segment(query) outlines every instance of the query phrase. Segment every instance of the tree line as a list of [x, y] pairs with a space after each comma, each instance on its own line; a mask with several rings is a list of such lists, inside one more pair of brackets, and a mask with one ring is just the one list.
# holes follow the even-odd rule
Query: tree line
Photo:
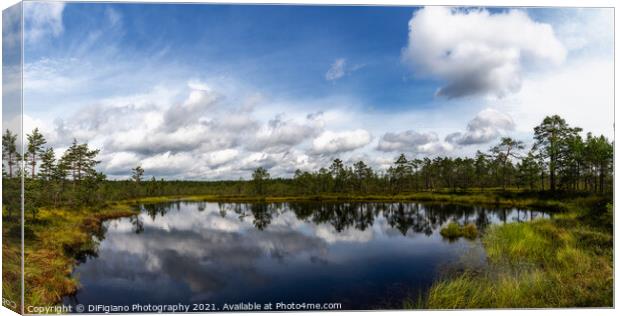
[[[441, 157], [407, 158], [405, 154], [401, 154], [386, 171], [374, 170], [363, 161], [356, 162], [351, 165], [345, 165], [341, 159], [334, 159], [330, 166], [316, 171], [296, 171], [293, 180], [298, 194], [347, 193], [367, 194], [371, 193], [390, 194], [421, 191], [478, 189], [482, 191], [491, 188], [507, 189], [512, 188], [536, 191], [559, 191], [604, 193], [612, 191], [613, 175], [613, 144], [603, 135], [597, 137], [588, 132], [585, 138], [581, 136], [582, 128], [569, 126], [559, 115], [545, 117], [542, 123], [534, 128], [534, 141], [532, 147], [526, 150], [524, 142], [508, 137], [504, 137], [486, 152], [478, 151], [474, 157]], [[265, 194], [265, 179], [269, 177], [267, 171], [259, 167], [253, 175], [256, 193]]]
[[329, 166], [315, 170], [297, 170], [292, 179], [282, 178], [273, 179], [265, 168], [259, 167], [253, 172], [250, 181], [167, 181], [153, 177], [148, 180], [144, 179], [145, 170], [140, 166], [133, 167], [129, 180], [106, 181], [106, 175], [97, 171], [99, 149], [92, 149], [85, 143], [79, 143], [76, 139], [59, 158], [52, 147], [45, 147], [47, 141], [37, 128], [26, 136], [27, 145], [22, 155], [17, 148], [17, 135], [7, 129], [2, 136], [3, 156], [3, 197], [9, 218], [20, 206], [20, 179], [24, 178], [25, 210], [35, 216], [39, 207], [101, 207], [110, 201], [149, 196], [201, 194], [230, 195], [268, 195], [373, 194], [396, 194], [408, 192], [447, 190], [451, 191], [496, 189], [505, 190], [513, 188], [536, 191], [559, 191], [607, 193], [612, 191], [613, 175], [613, 144], [604, 136], [595, 136], [589, 133], [582, 137], [582, 128], [572, 127], [560, 116], [547, 116], [534, 130], [534, 143], [527, 150], [523, 141], [505, 137], [485, 152], [479, 151], [472, 157], [409, 157], [401, 153], [387, 170], [373, 170], [364, 160], [348, 165], [336, 157]]

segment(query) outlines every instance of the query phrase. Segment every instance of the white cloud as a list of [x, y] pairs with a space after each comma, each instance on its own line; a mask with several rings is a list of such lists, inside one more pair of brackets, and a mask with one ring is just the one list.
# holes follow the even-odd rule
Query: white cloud
[[418, 146], [417, 153], [435, 156], [438, 155], [446, 154], [451, 152], [455, 149], [453, 145], [447, 142], [437, 141], [436, 142], [432, 142]]
[[63, 32], [63, 24], [62, 17], [65, 5], [63, 2], [24, 2], [24, 40], [28, 43], [33, 43], [47, 36], [57, 37]]
[[488, 108], [478, 113], [468, 124], [465, 132], [463, 133], [458, 132], [451, 134], [446, 137], [447, 142], [460, 145], [484, 144], [496, 139], [504, 131], [509, 131], [515, 129], [515, 124], [511, 116], [494, 109]]
[[325, 80], [333, 82], [342, 78], [347, 75], [349, 75], [365, 67], [366, 65], [365, 63], [361, 63], [350, 65], [345, 58], [337, 58], [332, 64], [328, 70], [325, 75]]
[[312, 116], [308, 116], [304, 123], [299, 123], [291, 119], [285, 120], [282, 115], [278, 115], [270, 120], [257, 131], [255, 136], [255, 140], [247, 145], [249, 149], [256, 150], [264, 150], [272, 152], [281, 152], [289, 150], [290, 148], [303, 142], [317, 135], [322, 129], [323, 125], [320, 117]]
[[414, 67], [416, 74], [438, 78], [446, 83], [437, 91], [437, 95], [452, 98], [474, 95], [489, 95], [502, 97], [520, 90], [522, 81], [522, 71], [530, 65], [541, 67], [547, 64], [558, 65], [565, 61], [566, 49], [556, 37], [551, 25], [532, 21], [525, 11], [517, 10], [493, 14], [483, 9], [462, 9], [442, 7], [426, 7], [416, 12], [409, 22], [409, 44], [403, 51], [403, 59]]
[[186, 126], [194, 122], [198, 121], [200, 117], [208, 111], [212, 110], [221, 97], [218, 93], [214, 92], [206, 83], [190, 81], [188, 84], [190, 91], [189, 95], [186, 100], [182, 103], [174, 105], [167, 109], [164, 115], [164, 128], [168, 130], [175, 130], [179, 127]]
[[610, 57], [613, 52], [614, 8], [587, 8], [572, 8], [569, 10], [557, 10], [551, 11], [551, 17], [554, 23], [554, 29], [559, 39], [569, 51], [570, 54], [580, 54], [584, 53], [591, 54], [601, 54]]
[[438, 141], [438, 137], [436, 133], [431, 132], [427, 133], [421, 133], [411, 130], [397, 133], [389, 132], [383, 135], [379, 141], [377, 150], [389, 152], [392, 151], [408, 151], [415, 152], [419, 151], [420, 146], [426, 145], [430, 143]]
[[208, 159], [207, 158], [208, 165], [212, 168], [216, 168], [229, 162], [230, 162], [238, 156], [239, 151], [235, 149], [227, 149], [223, 150], [220, 150], [212, 152], [207, 155]]
[[151, 174], [166, 175], [177, 175], [191, 170], [197, 167], [198, 163], [195, 156], [188, 153], [176, 153], [166, 152], [164, 153], [150, 156], [142, 160], [141, 166]]
[[351, 151], [362, 147], [370, 143], [372, 139], [371, 133], [363, 129], [355, 129], [357, 130], [338, 132], [326, 131], [313, 140], [312, 147], [313, 154], [336, 154]]
[[316, 226], [315, 231], [316, 236], [320, 238], [326, 242], [326, 243], [331, 244], [338, 242], [365, 243], [371, 240], [375, 237], [373, 229], [362, 230], [356, 229], [353, 227], [346, 227], [343, 231], [337, 232], [333, 225], [329, 224], [321, 224]]
[[403, 132], [387, 132], [381, 137], [376, 148], [378, 151], [391, 152], [421, 154], [436, 155], [449, 153], [454, 150], [454, 146], [451, 144], [440, 140], [438, 135], [434, 132], [417, 132], [412, 130], [408, 130]]
[[127, 175], [129, 170], [140, 164], [139, 158], [135, 153], [127, 152], [116, 152], [100, 157], [100, 158], [104, 166], [104, 171], [108, 174], [116, 174]]
[[342, 58], [338, 58], [340, 59], [336, 59], [328, 70], [325, 75], [325, 79], [329, 81], [333, 81], [341, 78], [345, 75], [345, 71], [346, 59]]
[[262, 167], [266, 169], [270, 169], [278, 164], [279, 161], [275, 158], [279, 155], [276, 155], [260, 152], [256, 152], [248, 155], [240, 160], [237, 165], [238, 169], [246, 171], [252, 171], [259, 167]]
[[[238, 81], [226, 74], [219, 75], [189, 66], [147, 56], [139, 62], [107, 50], [85, 58], [73, 53], [62, 59], [41, 59], [27, 62], [25, 66], [25, 101], [29, 117], [24, 116], [24, 126], [39, 126], [59, 156], [74, 136], [100, 149], [101, 170], [116, 178], [128, 176], [132, 167], [141, 162], [148, 176], [193, 179], [229, 179], [248, 178], [252, 170], [260, 166], [267, 168], [274, 177], [291, 175], [295, 169], [312, 170], [328, 166], [335, 156], [350, 164], [361, 159], [378, 170], [388, 168], [398, 152], [428, 155], [470, 155], [482, 146], [463, 146], [469, 143], [482, 144], [510, 131], [531, 140], [532, 129], [544, 116], [556, 113], [566, 118], [569, 124], [613, 136], [613, 59], [588, 56], [577, 60], [570, 50], [566, 63], [552, 71], [525, 71], [541, 62], [561, 63], [563, 47], [553, 44], [532, 46], [530, 41], [540, 41], [552, 35], [550, 25], [533, 22], [521, 11], [497, 14], [476, 10], [445, 10], [436, 13], [448, 26], [438, 27], [431, 21], [418, 18], [430, 14], [427, 7], [411, 18], [418, 30], [412, 29], [410, 45], [403, 51], [403, 57], [414, 66], [416, 73], [444, 80], [445, 86], [458, 85], [469, 76], [493, 77], [494, 82], [471, 94], [506, 95], [502, 99], [493, 98], [436, 100], [406, 109], [373, 108], [367, 100], [351, 95], [330, 95], [307, 99], [293, 98]], [[567, 25], [556, 35], [566, 47], [584, 53], [602, 41], [576, 31], [582, 25], [578, 22], [569, 33]], [[337, 80], [362, 67], [342, 58], [324, 78]], [[412, 59], [414, 53], [429, 60], [428, 68]], [[444, 60], [429, 53], [449, 50], [451, 57]], [[505, 31], [510, 23], [523, 30], [523, 35]], [[109, 22], [115, 24], [114, 13], [110, 13]], [[118, 32], [111, 32], [110, 37], [118, 38]], [[458, 63], [457, 55], [468, 60]], [[532, 30], [541, 33], [530, 37]]]
[[595, 57], [574, 60], [561, 70], [555, 72], [528, 77], [524, 82], [523, 89], [517, 94], [508, 98], [501, 103], [501, 109], [512, 114], [517, 125], [516, 129], [521, 132], [529, 133], [548, 115], [558, 114], [567, 120], [570, 125], [582, 127], [586, 131], [590, 131], [598, 135], [603, 134], [613, 139], [614, 133], [614, 62], [612, 58], [604, 59]]

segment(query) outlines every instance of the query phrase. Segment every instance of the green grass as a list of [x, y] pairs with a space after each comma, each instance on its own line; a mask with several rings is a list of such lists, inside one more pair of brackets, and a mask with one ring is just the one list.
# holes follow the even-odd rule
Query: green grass
[[471, 240], [475, 239], [478, 235], [478, 231], [474, 223], [469, 223], [465, 225], [461, 225], [455, 222], [451, 222], [440, 230], [440, 234], [445, 238], [451, 240], [455, 240], [461, 237], [464, 237]]
[[543, 219], [522, 223], [514, 223], [493, 227], [486, 231], [482, 239], [488, 258], [488, 267], [483, 271], [467, 271], [459, 275], [448, 277], [435, 283], [428, 293], [425, 308], [438, 309], [493, 308], [595, 307], [610, 307], [613, 303], [613, 239], [612, 232], [604, 227], [588, 225], [586, 218], [608, 215], [583, 210], [577, 207], [582, 202], [578, 201], [572, 205], [573, 212], [557, 216], [553, 219]]
[[[35, 221], [26, 216], [25, 230], [28, 232], [24, 241], [25, 251], [24, 257], [25, 261], [24, 279], [25, 283], [25, 304], [35, 306], [45, 306], [58, 303], [64, 296], [75, 292], [79, 286], [79, 282], [70, 275], [76, 263], [75, 257], [83, 253], [91, 252], [95, 250], [96, 245], [92, 237], [100, 232], [102, 222], [108, 219], [133, 215], [135, 211], [125, 204], [114, 204], [100, 211], [85, 210], [47, 209], [41, 209]], [[5, 221], [3, 229], [3, 259], [3, 279], [10, 282], [3, 282], [3, 295], [19, 302], [20, 292], [19, 284], [20, 280], [19, 249], [21, 245], [19, 234], [10, 234], [19, 228], [19, 223]]]

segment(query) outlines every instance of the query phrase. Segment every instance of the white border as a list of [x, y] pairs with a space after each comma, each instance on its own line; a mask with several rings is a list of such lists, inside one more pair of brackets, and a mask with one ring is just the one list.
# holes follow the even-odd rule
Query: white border
[[[390, 5], [403, 6], [436, 5], [515, 7], [529, 6], [534, 7], [548, 6], [573, 7], [618, 7], [620, 3], [612, 0], [514, 0], [469, 0], [465, 1], [443, 0], [438, 1], [424, 0], [387, 0], [383, 1], [375, 0], [274, 0], [236, 0], [232, 1], [212, 0], [205, 1], [179, 0], [144, 0], [122, 1], [118, 0], [104, 1], [86, 0], [76, 1], [68, 0], [64, 2], [144, 2], [213, 3], [227, 3], [298, 4], [327, 5]], [[428, 315], [453, 315], [457, 313], [461, 315], [519, 315], [525, 312], [529, 315], [559, 315], [568, 316], [585, 314], [608, 315], [615, 315], [614, 309], [593, 309], [548, 309], [526, 310], [481, 310], [443, 311], [407, 311], [335, 312], [340, 315], [361, 315], [369, 313], [375, 313], [397, 315], [413, 314]], [[328, 315], [334, 312], [287, 312], [286, 315]], [[0, 9], [5, 9], [19, 2], [15, 0], [3, 0], [0, 4]], [[18, 315], [4, 307], [0, 307], [1, 315]], [[618, 27], [614, 22], [614, 42], [618, 41]], [[620, 191], [614, 176], [614, 197]], [[614, 80], [614, 102], [615, 100], [615, 92], [619, 90], [619, 83]], [[618, 302], [618, 292], [614, 285], [614, 303]], [[232, 316], [251, 315], [248, 313], [225, 313]], [[615, 215], [614, 234], [620, 219]], [[260, 315], [277, 315], [281, 313], [260, 312]], [[618, 280], [618, 269], [614, 269], [614, 280]], [[617, 261], [617, 255], [614, 251], [614, 268]], [[614, 145], [614, 158], [618, 157], [618, 153]], [[618, 115], [614, 110], [614, 122], [617, 121]], [[614, 62], [615, 72], [619, 69], [619, 65]], [[194, 313], [190, 315], [210, 315], [214, 313], [206, 314]], [[616, 131], [614, 128], [614, 140], [618, 139]], [[614, 159], [614, 169], [616, 165], [616, 159]], [[615, 168], [614, 175], [618, 174]], [[218, 316], [224, 313], [215, 313]], [[618, 55], [617, 49], [614, 56]], [[174, 314], [161, 314], [165, 315], [176, 315]], [[2, 45], [0, 40], [0, 51]]]

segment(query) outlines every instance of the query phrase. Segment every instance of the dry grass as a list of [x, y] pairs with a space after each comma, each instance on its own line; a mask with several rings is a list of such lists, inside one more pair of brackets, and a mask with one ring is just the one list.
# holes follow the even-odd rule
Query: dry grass
[[[52, 305], [60, 301], [63, 296], [73, 293], [78, 289], [79, 282], [70, 275], [76, 263], [75, 257], [82, 253], [92, 252], [97, 246], [93, 236], [101, 232], [101, 224], [104, 220], [132, 215], [136, 213], [125, 204], [116, 204], [106, 209], [98, 211], [87, 210], [41, 209], [36, 220], [26, 220], [25, 230], [31, 232], [26, 234], [24, 263], [25, 305], [40, 306]], [[3, 292], [6, 297], [19, 301], [19, 282], [20, 273], [19, 254], [20, 242], [19, 238], [12, 237], [16, 242], [3, 243], [3, 280], [9, 280], [3, 283]], [[10, 231], [13, 226], [19, 228], [19, 223], [4, 222], [4, 231]]]

